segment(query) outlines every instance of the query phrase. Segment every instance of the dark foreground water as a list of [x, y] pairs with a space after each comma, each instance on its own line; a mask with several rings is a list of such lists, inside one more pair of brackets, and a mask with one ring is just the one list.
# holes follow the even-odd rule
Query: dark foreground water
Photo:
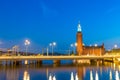
[[41, 66], [37, 65], [28, 65], [12, 67], [8, 66], [0, 66], [0, 80], [120, 80], [120, 68], [119, 64], [108, 63], [103, 66], [93, 65], [82, 65], [82, 64], [78, 66], [79, 65], [75, 65], [57, 66], [57, 67], [54, 65], [44, 66], [46, 65]]

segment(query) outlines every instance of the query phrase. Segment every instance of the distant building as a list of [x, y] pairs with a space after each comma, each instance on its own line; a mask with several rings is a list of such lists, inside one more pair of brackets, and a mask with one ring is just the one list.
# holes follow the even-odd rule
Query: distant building
[[79, 22], [78, 27], [78, 29], [76, 37], [77, 41], [77, 45], [76, 49], [77, 55], [95, 55], [99, 56], [104, 54], [105, 52], [104, 44], [103, 44], [100, 46], [97, 45], [97, 44], [94, 46], [87, 46], [83, 45], [82, 36], [82, 32], [81, 27]]
[[106, 51], [106, 55], [120, 55], [120, 48], [114, 48], [111, 50]]

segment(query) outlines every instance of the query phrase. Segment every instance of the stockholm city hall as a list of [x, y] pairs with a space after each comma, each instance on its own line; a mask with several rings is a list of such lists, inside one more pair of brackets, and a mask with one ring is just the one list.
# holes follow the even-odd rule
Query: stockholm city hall
[[97, 45], [93, 46], [87, 46], [83, 45], [82, 36], [82, 32], [80, 23], [78, 23], [78, 29], [76, 37], [77, 46], [76, 49], [77, 55], [80, 55], [78, 56], [83, 55], [95, 55], [99, 56], [104, 54], [105, 52], [104, 44], [103, 44], [100, 46]]

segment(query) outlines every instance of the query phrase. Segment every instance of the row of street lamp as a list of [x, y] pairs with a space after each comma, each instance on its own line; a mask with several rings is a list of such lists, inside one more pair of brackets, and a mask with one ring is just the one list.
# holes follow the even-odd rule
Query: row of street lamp
[[[27, 52], [28, 52], [28, 47], [30, 45], [30, 41], [26, 39], [25, 41], [24, 44], [26, 46], [26, 56], [27, 56]], [[52, 42], [49, 45], [52, 48], [52, 56], [54, 54], [54, 48], [56, 46], [56, 42]], [[72, 43], [70, 46], [71, 48], [73, 48], [75, 54], [75, 49], [77, 45], [77, 43]], [[13, 48], [14, 51], [18, 51], [18, 46], [15, 46]], [[115, 43], [114, 48], [117, 48], [118, 47]], [[47, 56], [49, 51], [47, 46]], [[96, 47], [98, 46], [96, 43], [94, 46]], [[91, 46], [91, 45], [90, 45]], [[69, 51], [70, 51], [70, 50]], [[70, 53], [70, 52], [69, 53]]]
[[48, 45], [52, 47], [52, 56], [54, 52], [53, 48], [54, 50], [54, 46], [56, 46], [56, 42], [53, 42]]
[[[52, 48], [52, 56], [54, 53], [54, 47], [56, 46], [56, 42], [52, 42], [48, 45]], [[26, 50], [26, 56], [27, 54], [28, 46], [30, 43], [30, 41], [29, 40], [25, 40]], [[77, 43], [74, 43], [70, 45], [73, 49], [74, 47], [74, 54], [75, 52], [75, 48], [77, 45]], [[49, 51], [48, 47], [47, 46], [46, 51], [47, 49], [47, 56]]]
[[25, 40], [25, 43], [24, 43], [26, 47], [26, 57], [27, 55], [28, 46], [30, 45], [30, 41], [29, 40]]
[[[69, 46], [73, 48], [75, 54], [76, 49], [75, 51], [76, 46], [77, 48], [77, 43], [73, 43]], [[69, 53], [70, 55], [70, 50]]]
[[[30, 45], [30, 41], [29, 40], [25, 40], [24, 45], [25, 43], [26, 49], [26, 55], [27, 57], [28, 46]], [[53, 42], [48, 45], [51, 46], [52, 50], [52, 56], [54, 53], [54, 47], [56, 46], [56, 42]], [[47, 47], [47, 54], [48, 56], [48, 52], [49, 52]]]

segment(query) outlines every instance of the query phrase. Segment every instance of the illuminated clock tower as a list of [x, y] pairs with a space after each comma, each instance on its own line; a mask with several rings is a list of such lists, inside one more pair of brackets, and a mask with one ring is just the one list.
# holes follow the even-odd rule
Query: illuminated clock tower
[[77, 40], [77, 45], [76, 49], [78, 57], [80, 54], [81, 56], [83, 52], [83, 48], [82, 37], [82, 32], [80, 24], [80, 21], [78, 24], [77, 36], [76, 34]]

